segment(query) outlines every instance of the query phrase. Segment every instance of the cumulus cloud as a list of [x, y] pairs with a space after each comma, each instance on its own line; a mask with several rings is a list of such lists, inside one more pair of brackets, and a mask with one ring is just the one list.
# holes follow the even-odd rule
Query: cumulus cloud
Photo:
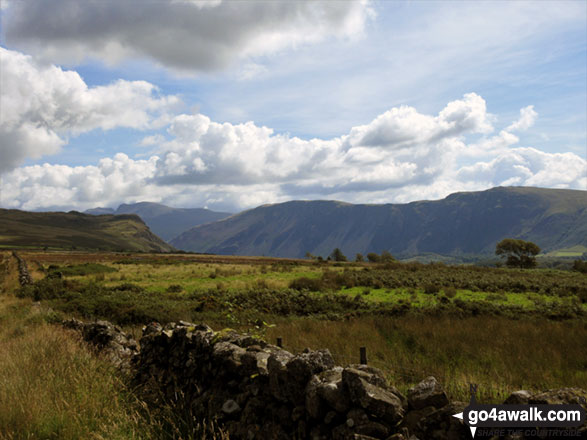
[[520, 118], [507, 127], [506, 131], [524, 131], [533, 126], [537, 118], [538, 114], [534, 109], [534, 105], [530, 105], [520, 110]]
[[158, 96], [157, 88], [148, 82], [119, 80], [106, 86], [88, 87], [78, 73], [61, 69], [55, 65], [38, 63], [29, 56], [0, 47], [0, 75], [3, 83], [0, 92], [0, 173], [10, 170], [27, 158], [37, 158], [58, 152], [67, 141], [67, 137], [97, 129], [108, 130], [118, 127], [127, 127], [137, 129], [146, 129], [166, 119], [168, 111], [176, 107], [179, 101], [175, 96]]
[[272, 129], [249, 122], [241, 124], [219, 123], [201, 114], [177, 115], [168, 127], [166, 136], [148, 136], [143, 144], [156, 146], [157, 154], [145, 160], [135, 160], [123, 154], [103, 159], [97, 165], [82, 167], [46, 165], [18, 168], [4, 177], [3, 206], [32, 209], [60, 206], [82, 209], [97, 206], [115, 206], [119, 203], [145, 200], [166, 203], [177, 206], [200, 206], [233, 211], [265, 203], [296, 199], [330, 198], [362, 203], [405, 202], [418, 199], [439, 198], [456, 191], [479, 190], [498, 185], [520, 185], [586, 189], [586, 160], [572, 153], [546, 153], [533, 148], [516, 146], [520, 139], [504, 129], [490, 137], [494, 129], [483, 99], [474, 93], [450, 103], [436, 115], [425, 115], [410, 107], [391, 109], [365, 125], [352, 128], [347, 135], [329, 139], [304, 139], [276, 133]]
[[331, 1], [270, 1], [172, 0], [149, 1], [131, 0], [107, 1], [91, 0], [81, 3], [77, 0], [37, 0], [39, 1], [12, 2], [5, 12], [5, 41], [14, 46], [58, 62], [79, 61], [87, 56], [97, 57], [111, 63], [127, 57], [147, 57], [167, 66], [182, 70], [195, 70], [208, 71], [226, 67], [235, 59], [272, 53], [281, 49], [319, 41], [331, 36], [340, 37], [351, 37], [361, 33], [366, 20], [372, 13], [367, 0]]

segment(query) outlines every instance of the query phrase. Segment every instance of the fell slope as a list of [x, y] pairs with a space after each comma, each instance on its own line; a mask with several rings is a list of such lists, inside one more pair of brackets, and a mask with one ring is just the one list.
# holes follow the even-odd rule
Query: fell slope
[[175, 249], [151, 232], [145, 223], [137, 215], [105, 215], [95, 216], [72, 211], [67, 213], [61, 212], [31, 212], [0, 209], [0, 247], [46, 247], [66, 249], [79, 249], [115, 251], [171, 252]]
[[506, 237], [515, 237], [535, 242], [545, 251], [587, 244], [587, 195], [585, 191], [515, 187], [500, 187], [480, 192], [455, 193], [442, 200], [414, 202], [409, 204], [355, 205], [333, 201], [295, 201], [272, 205], [265, 205], [213, 223], [196, 227], [172, 240], [171, 244], [180, 249], [221, 254], [278, 256], [283, 257], [302, 257], [307, 253], [326, 256], [337, 246], [348, 256], [352, 257], [357, 253], [379, 252], [386, 250], [401, 258], [429, 253], [458, 256], [492, 254], [497, 242]]
[[195, 208], [187, 209], [170, 207], [160, 204], [148, 202], [142, 202], [131, 204], [121, 204], [116, 211], [108, 208], [97, 208], [86, 211], [86, 213], [95, 215], [108, 214], [136, 214], [146, 223], [153, 232], [164, 240], [169, 241], [189, 229], [195, 226], [219, 220], [228, 217], [231, 213], [217, 212], [202, 208]]

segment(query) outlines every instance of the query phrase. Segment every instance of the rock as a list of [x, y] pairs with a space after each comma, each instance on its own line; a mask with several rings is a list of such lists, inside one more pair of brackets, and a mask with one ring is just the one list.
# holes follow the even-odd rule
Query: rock
[[549, 390], [541, 393], [534, 394], [529, 398], [528, 403], [533, 404], [581, 404], [587, 411], [587, 406], [585, 402], [587, 398], [587, 391], [580, 388], [565, 388], [553, 390]]
[[469, 430], [461, 421], [452, 415], [462, 412], [468, 404], [463, 402], [452, 402], [447, 405], [434, 411], [420, 420], [415, 434], [420, 438], [428, 440], [462, 440], [471, 438], [471, 434]]
[[270, 353], [262, 351], [251, 351], [249, 346], [241, 358], [241, 361], [245, 371], [244, 373], [250, 376], [257, 375], [268, 376], [269, 372], [267, 366]]
[[528, 402], [531, 396], [532, 396], [530, 392], [526, 390], [520, 390], [512, 393], [504, 402], [504, 404], [528, 404]]
[[360, 425], [369, 422], [369, 418], [364, 410], [356, 408], [349, 411], [347, 415], [347, 419], [346, 422], [347, 426], [352, 427]]
[[288, 380], [287, 375], [287, 369], [286, 365], [293, 356], [292, 354], [284, 350], [275, 350], [269, 357], [267, 361], [267, 367], [269, 375], [269, 390], [274, 398], [280, 401], [286, 401], [285, 388]]
[[241, 408], [237, 402], [231, 399], [228, 400], [223, 403], [222, 408], [222, 412], [223, 412], [228, 415], [231, 415], [241, 411]]
[[212, 355], [213, 359], [219, 363], [228, 373], [236, 373], [242, 364], [241, 359], [246, 352], [244, 349], [229, 342], [219, 342], [214, 345]]
[[131, 359], [138, 351], [138, 346], [136, 342], [130, 335], [123, 332], [117, 327], [106, 321], [99, 321], [91, 323], [85, 323], [75, 319], [72, 319], [62, 322], [65, 327], [74, 329], [80, 332], [84, 340], [95, 348], [114, 365], [120, 369], [125, 371], [129, 370]]
[[368, 422], [358, 425], [354, 431], [358, 434], [365, 435], [380, 439], [384, 439], [388, 436], [389, 432], [389, 428], [383, 424], [373, 421], [368, 421]]
[[160, 324], [156, 322], [153, 322], [143, 327], [142, 332], [143, 337], [160, 333], [162, 330], [162, 328]]
[[333, 411], [329, 411], [324, 418], [324, 423], [328, 425], [329, 425], [335, 422], [339, 416], [339, 415], [337, 412]]
[[319, 376], [320, 382], [317, 388], [318, 395], [332, 408], [340, 413], [344, 413], [348, 411], [350, 407], [350, 397], [344, 386], [342, 379], [342, 373], [343, 369], [340, 367], [336, 367], [336, 368], [322, 372]]
[[441, 408], [449, 403], [448, 397], [440, 385], [434, 377], [430, 376], [422, 381], [417, 385], [408, 390], [408, 401], [410, 408], [418, 410], [419, 409], [430, 406], [437, 408]]
[[325, 350], [312, 351], [307, 350], [302, 353], [291, 358], [286, 364], [287, 374], [287, 380], [285, 384], [285, 390], [287, 399], [296, 405], [303, 404], [305, 400], [305, 390], [308, 383], [313, 375], [334, 367], [334, 361], [329, 351]]
[[401, 422], [400, 427], [407, 428], [409, 432], [415, 432], [418, 427], [418, 423], [424, 418], [438, 409], [431, 406], [416, 410], [410, 410], [405, 416]]
[[342, 378], [349, 392], [350, 396], [352, 402], [359, 405], [370, 412], [388, 423], [393, 424], [399, 422], [405, 413], [403, 400], [403, 396], [399, 396], [385, 388], [373, 384], [372, 382], [381, 383], [380, 378], [373, 374], [352, 368], [345, 368], [342, 374]]
[[72, 319], [62, 321], [62, 325], [67, 328], [79, 331], [82, 331], [84, 324], [83, 322], [74, 318], [70, 318]]
[[323, 401], [318, 394], [318, 387], [321, 383], [319, 378], [315, 374], [307, 384], [305, 392], [305, 407], [307, 412], [310, 417], [314, 419], [318, 419], [322, 418], [326, 410], [326, 406]]
[[322, 418], [323, 414], [332, 408], [341, 413], [346, 413], [350, 407], [350, 398], [344, 387], [342, 380], [342, 367], [336, 367], [330, 370], [326, 370], [316, 375], [312, 376], [306, 388], [306, 409], [309, 415], [313, 418]]

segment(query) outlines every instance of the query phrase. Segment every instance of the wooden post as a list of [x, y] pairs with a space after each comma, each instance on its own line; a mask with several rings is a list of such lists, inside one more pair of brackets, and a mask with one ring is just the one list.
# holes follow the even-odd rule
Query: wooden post
[[367, 365], [367, 360], [366, 347], [360, 347], [360, 364], [365, 365]]
[[280, 338], [279, 336], [277, 339], [277, 346], [281, 348], [283, 347], [282, 340], [281, 336]]

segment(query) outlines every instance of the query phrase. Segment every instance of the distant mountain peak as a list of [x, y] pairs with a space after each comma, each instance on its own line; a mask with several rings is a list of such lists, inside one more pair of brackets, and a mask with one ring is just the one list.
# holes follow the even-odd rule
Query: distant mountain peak
[[[143, 201], [129, 204], [123, 203], [115, 210], [108, 208], [98, 208], [86, 211], [86, 213], [93, 214], [101, 214], [106, 213], [119, 215], [124, 214], [136, 214], [144, 221], [155, 234], [167, 241], [172, 239], [183, 232], [195, 226], [219, 220], [227, 217], [231, 215], [230, 213], [212, 211], [204, 208], [174, 208], [159, 203]], [[99, 212], [104, 209], [109, 209], [111, 212]]]

